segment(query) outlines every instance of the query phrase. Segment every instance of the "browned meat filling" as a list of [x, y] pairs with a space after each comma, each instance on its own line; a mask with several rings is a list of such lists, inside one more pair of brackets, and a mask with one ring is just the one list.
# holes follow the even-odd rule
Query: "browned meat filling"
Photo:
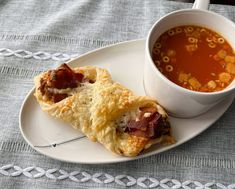
[[125, 131], [126, 132], [130, 133], [129, 134], [141, 137], [154, 139], [159, 137], [163, 135], [170, 135], [170, 125], [168, 121], [162, 115], [158, 113], [156, 108], [144, 108], [139, 110], [141, 110], [139, 117], [138, 116], [137, 120], [130, 120], [127, 125]]
[[54, 70], [50, 70], [45, 78], [42, 78], [40, 81], [40, 85], [39, 89], [42, 94], [42, 95], [46, 95], [49, 100], [55, 103], [60, 101], [69, 96], [65, 93], [58, 93], [52, 92], [53, 90], [51, 89], [59, 89], [74, 88], [78, 87], [80, 83], [88, 81], [88, 82], [93, 83], [93, 81], [86, 79], [83, 74], [79, 73], [75, 73], [70, 67], [65, 64], [62, 64], [60, 67]]

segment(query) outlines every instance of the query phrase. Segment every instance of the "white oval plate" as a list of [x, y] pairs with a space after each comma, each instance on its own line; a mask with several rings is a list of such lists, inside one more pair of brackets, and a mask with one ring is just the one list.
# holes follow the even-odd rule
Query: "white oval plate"
[[[55, 159], [68, 162], [92, 164], [121, 162], [141, 158], [156, 154], [173, 148], [191, 139], [209, 127], [225, 112], [232, 102], [233, 98], [228, 98], [206, 113], [198, 117], [189, 119], [183, 119], [170, 117], [173, 133], [177, 141], [174, 145], [158, 148], [154, 146], [138, 156], [134, 158], [121, 157], [110, 152], [103, 147], [98, 143], [92, 142], [85, 138], [64, 144], [55, 147], [41, 148], [35, 148], [34, 145], [47, 145], [81, 136], [81, 133], [70, 126], [60, 121], [54, 119], [43, 112], [33, 95], [34, 91], [33, 88], [24, 101], [20, 114], [20, 129], [23, 136], [30, 146], [40, 153]], [[134, 91], [136, 95], [145, 95], [142, 79], [144, 59], [144, 54], [145, 40], [140, 40], [125, 42], [99, 49], [88, 53], [68, 62], [71, 67], [90, 65], [108, 69], [114, 80], [119, 82]]]

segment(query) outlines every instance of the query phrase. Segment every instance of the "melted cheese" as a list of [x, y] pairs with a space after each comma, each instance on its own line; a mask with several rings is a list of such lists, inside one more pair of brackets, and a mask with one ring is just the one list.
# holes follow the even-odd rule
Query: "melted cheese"
[[122, 131], [124, 131], [125, 130], [127, 125], [130, 120], [134, 120], [138, 121], [138, 119], [140, 112], [139, 108], [136, 109], [128, 112], [125, 112], [120, 118], [116, 120], [116, 124], [118, 128]]

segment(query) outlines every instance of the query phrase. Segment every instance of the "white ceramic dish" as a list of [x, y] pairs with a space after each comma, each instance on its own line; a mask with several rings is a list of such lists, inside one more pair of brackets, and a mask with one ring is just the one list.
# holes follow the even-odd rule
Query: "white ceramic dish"
[[[159, 148], [153, 147], [143, 153], [135, 158], [128, 158], [115, 155], [107, 150], [99, 144], [90, 141], [86, 138], [60, 145], [54, 148], [53, 147], [43, 148], [35, 148], [34, 145], [46, 145], [74, 138], [81, 135], [80, 131], [75, 130], [70, 126], [64, 123], [54, 119], [42, 112], [39, 105], [33, 95], [34, 90], [33, 88], [24, 101], [20, 114], [20, 129], [24, 138], [30, 146], [40, 153], [58, 160], [70, 162], [91, 164], [108, 163], [121, 162], [149, 156], [171, 149], [191, 139], [209, 127], [225, 112], [232, 102], [233, 98], [228, 98], [206, 113], [198, 117], [190, 119], [183, 119], [170, 117], [170, 121], [173, 129], [173, 133], [178, 143], [170, 146]], [[67, 63], [71, 66], [78, 66], [93, 65], [108, 69], [112, 75], [113, 79], [121, 83], [132, 90], [138, 95], [145, 95], [142, 78], [144, 62], [144, 54], [145, 40], [137, 40], [118, 44], [96, 50], [83, 55]]]

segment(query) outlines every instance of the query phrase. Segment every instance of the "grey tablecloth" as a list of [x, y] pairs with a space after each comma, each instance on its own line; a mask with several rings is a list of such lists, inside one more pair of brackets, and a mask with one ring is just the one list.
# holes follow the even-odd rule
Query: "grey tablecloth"
[[[27, 93], [33, 86], [32, 77], [44, 70], [55, 67], [64, 61], [93, 49], [116, 42], [146, 37], [147, 33], [154, 21], [165, 14], [174, 10], [191, 7], [191, 4], [155, 0], [96, 0], [83, 0], [77, 1], [73, 0], [63, 1], [10, 0], [6, 1], [2, 0], [0, 4], [0, 108], [0, 188], [119, 188], [123, 187], [144, 188], [200, 188], [235, 188], [235, 103], [233, 103], [227, 112], [211, 127], [206, 131], [192, 140], [174, 149], [161, 154], [142, 159], [124, 163], [101, 165], [87, 165], [66, 163], [54, 160], [39, 154], [28, 146], [20, 134], [18, 119], [20, 107]], [[218, 5], [212, 5], [210, 9], [235, 21], [235, 7]]]

